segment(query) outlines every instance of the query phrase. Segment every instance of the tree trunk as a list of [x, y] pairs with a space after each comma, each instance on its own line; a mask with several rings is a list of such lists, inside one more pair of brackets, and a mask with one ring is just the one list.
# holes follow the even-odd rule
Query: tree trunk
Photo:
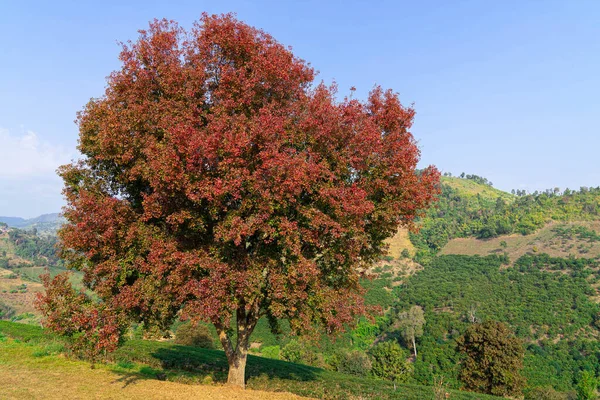
[[247, 349], [236, 353], [232, 359], [228, 359], [229, 363], [229, 370], [228, 375], [227, 384], [240, 387], [245, 389], [245, 371], [247, 359]]
[[416, 361], [417, 356], [417, 352], [415, 336], [413, 336], [412, 339], [413, 346], [415, 358]]
[[237, 341], [234, 347], [229, 333], [224, 324], [220, 323], [215, 323], [219, 337], [228, 360], [229, 370], [227, 384], [238, 387], [245, 388], [245, 373], [249, 344], [250, 336], [259, 318], [258, 305], [256, 305], [247, 312], [243, 307], [238, 308], [236, 315], [237, 333]]

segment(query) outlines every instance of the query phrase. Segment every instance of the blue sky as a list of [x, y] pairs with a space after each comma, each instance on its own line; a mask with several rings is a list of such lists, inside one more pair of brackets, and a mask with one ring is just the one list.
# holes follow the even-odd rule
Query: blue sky
[[473, 173], [487, 177], [499, 188], [536, 190], [554, 187], [600, 186], [598, 118], [600, 114], [600, 1], [396, 1], [382, 2], [318, 1], [172, 1], [68, 1], [38, 2], [0, 0], [0, 215], [32, 216], [59, 210], [62, 205], [61, 183], [54, 173], [56, 167], [76, 157], [77, 128], [72, 121], [89, 98], [102, 95], [107, 74], [119, 67], [117, 42], [137, 38], [137, 30], [146, 27], [150, 19], [167, 17], [187, 28], [204, 10], [210, 13], [237, 12], [238, 18], [265, 30], [314, 66], [325, 83], [336, 79], [342, 95], [353, 85], [362, 99], [376, 83], [399, 92], [404, 104], [414, 103], [417, 113], [413, 132], [422, 149], [422, 165], [435, 164], [443, 171]]

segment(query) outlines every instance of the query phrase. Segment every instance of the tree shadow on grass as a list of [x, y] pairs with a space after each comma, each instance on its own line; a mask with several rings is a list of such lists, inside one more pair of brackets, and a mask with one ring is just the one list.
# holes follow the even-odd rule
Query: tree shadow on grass
[[[167, 371], [173, 372], [178, 370], [198, 373], [211, 376], [212, 380], [218, 382], [227, 382], [228, 365], [226, 357], [223, 351], [197, 348], [186, 346], [172, 345], [155, 349], [151, 354], [153, 358], [159, 361], [162, 368]], [[249, 383], [254, 378], [261, 377], [261, 379], [276, 379], [300, 381], [309, 381], [317, 379], [322, 370], [318, 368], [271, 359], [249, 355], [246, 370], [246, 378]]]
[[111, 383], [122, 383], [123, 385], [122, 387], [123, 389], [129, 386], [129, 385], [137, 383], [137, 381], [144, 379], [145, 378], [141, 375], [137, 373], [120, 373], [121, 377], [117, 379], [116, 379]]

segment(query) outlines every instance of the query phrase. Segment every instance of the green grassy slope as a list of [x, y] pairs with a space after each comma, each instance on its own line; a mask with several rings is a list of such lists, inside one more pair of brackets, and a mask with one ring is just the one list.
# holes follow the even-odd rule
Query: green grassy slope
[[[283, 391], [314, 398], [333, 399], [365, 398], [374, 399], [404, 399], [425, 400], [434, 398], [433, 387], [413, 385], [397, 385], [395, 389], [393, 383], [389, 382], [355, 377], [308, 366], [253, 356], [249, 356], [247, 371], [248, 388], [253, 389], [278, 392]], [[156, 379], [157, 374], [166, 374], [166, 380], [194, 384], [222, 383], [226, 380], [227, 368], [226, 359], [222, 351], [176, 345], [168, 342], [131, 340], [127, 342], [116, 352], [110, 356], [111, 364], [115, 371], [124, 372], [139, 379]], [[35, 326], [0, 321], [0, 348], [1, 355], [3, 346], [7, 346], [7, 338], [15, 339], [22, 343], [23, 349], [27, 346], [35, 346], [35, 357], [57, 357], [66, 351], [66, 343], [50, 334]], [[493, 399], [498, 397], [448, 390], [450, 398], [460, 400]], [[2, 360], [4, 367], [10, 368], [10, 360]], [[16, 345], [13, 340], [10, 345]]]
[[467, 197], [475, 197], [479, 194], [484, 200], [495, 201], [499, 197], [509, 203], [515, 200], [515, 196], [511, 194], [490, 186], [472, 180], [455, 177], [441, 177], [441, 184], [449, 186], [454, 189], [461, 195]]

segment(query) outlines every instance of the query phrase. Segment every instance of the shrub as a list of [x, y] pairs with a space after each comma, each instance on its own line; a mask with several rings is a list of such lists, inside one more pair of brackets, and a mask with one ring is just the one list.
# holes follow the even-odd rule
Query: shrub
[[598, 379], [593, 372], [589, 371], [583, 371], [580, 375], [579, 380], [576, 387], [578, 400], [591, 400], [597, 398], [596, 394], [596, 390], [598, 385]]
[[401, 253], [401, 257], [406, 259], [409, 258], [410, 258], [410, 253], [408, 249], [403, 249]]
[[212, 349], [214, 346], [213, 340], [210, 331], [206, 325], [189, 323], [186, 323], [179, 326], [175, 334], [175, 343], [182, 345]]
[[368, 376], [372, 368], [372, 364], [367, 354], [361, 351], [353, 350], [355, 351], [343, 351], [338, 357], [337, 368], [338, 372], [364, 377]]
[[320, 352], [316, 352], [312, 347], [305, 343], [300, 343], [297, 339], [293, 339], [282, 348], [280, 354], [281, 358], [287, 361], [309, 365], [321, 368], [325, 368], [327, 366], [323, 356]]
[[406, 382], [411, 378], [412, 372], [412, 365], [407, 362], [408, 353], [402, 349], [396, 341], [381, 342], [370, 349], [369, 354], [372, 360], [372, 365], [371, 374], [376, 377], [387, 380], [399, 382]]
[[280, 359], [280, 353], [281, 351], [280, 346], [276, 345], [274, 346], [266, 346], [262, 348], [260, 350], [262, 357], [273, 359]]

